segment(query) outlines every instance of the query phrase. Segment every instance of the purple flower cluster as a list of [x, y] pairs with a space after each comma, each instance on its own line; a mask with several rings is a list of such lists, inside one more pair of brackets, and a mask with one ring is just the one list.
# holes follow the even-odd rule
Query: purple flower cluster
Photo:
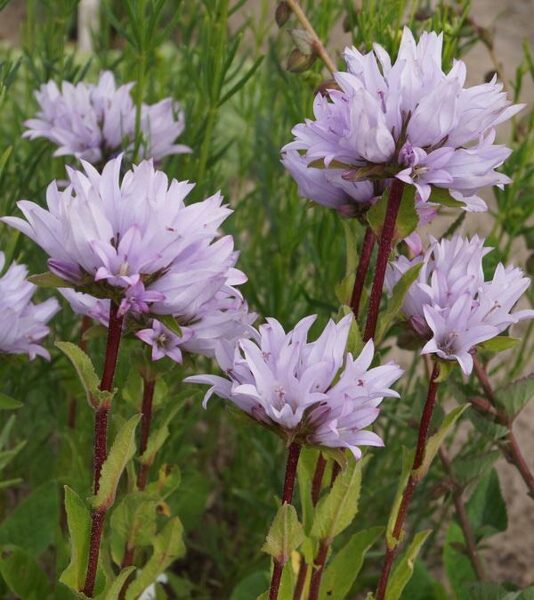
[[212, 385], [205, 398], [205, 405], [213, 393], [230, 401], [254, 419], [278, 431], [289, 440], [313, 445], [336, 448], [349, 448], [356, 458], [361, 458], [360, 445], [382, 446], [382, 441], [377, 434], [366, 429], [378, 416], [380, 403], [384, 397], [399, 397], [390, 387], [401, 376], [402, 371], [394, 362], [370, 369], [374, 353], [373, 341], [368, 342], [357, 359], [344, 353], [353, 316], [349, 315], [336, 324], [330, 321], [316, 341], [307, 342], [308, 332], [316, 317], [312, 315], [301, 320], [292, 331], [286, 333], [278, 321], [270, 318], [251, 339], [240, 339], [237, 345], [223, 345], [217, 354], [218, 363], [227, 376], [200, 375], [189, 377], [185, 381]]
[[496, 337], [511, 325], [525, 319], [534, 318], [534, 310], [520, 310], [513, 312], [515, 304], [530, 285], [530, 281], [519, 268], [498, 265], [491, 280], [485, 281], [482, 260], [491, 249], [484, 247], [484, 241], [475, 236], [469, 240], [456, 235], [452, 240], [434, 240], [426, 253], [411, 260], [401, 256], [389, 265], [386, 280], [386, 286], [390, 292], [405, 272], [415, 264], [423, 263], [417, 280], [410, 288], [404, 300], [402, 311], [416, 332], [428, 341], [421, 352], [434, 353], [444, 360], [457, 360], [465, 374], [469, 374], [473, 367], [472, 352], [478, 344]]
[[[39, 343], [49, 334], [48, 322], [59, 311], [59, 305], [56, 299], [51, 298], [40, 304], [34, 304], [31, 300], [37, 287], [25, 279], [28, 273], [26, 266], [12, 263], [0, 279], [0, 353], [21, 354], [27, 354], [32, 360], [38, 355], [50, 360], [49, 352]], [[5, 268], [5, 254], [0, 251], [0, 272]]]
[[[201, 202], [185, 205], [184, 200], [194, 185], [187, 182], [169, 181], [163, 172], [155, 170], [151, 161], [144, 161], [120, 178], [121, 157], [108, 162], [101, 173], [84, 161], [84, 172], [68, 169], [69, 185], [61, 191], [54, 181], [47, 190], [47, 210], [32, 202], [22, 201], [18, 204], [26, 219], [5, 216], [2, 220], [27, 235], [47, 252], [51, 271], [78, 290], [62, 290], [75, 310], [106, 323], [111, 298], [119, 304], [119, 315], [129, 314], [143, 323], [149, 317], [156, 319], [161, 315], [170, 315], [185, 326], [180, 344], [187, 342], [192, 351], [213, 354], [215, 341], [233, 331], [234, 338], [242, 334], [254, 319], [235, 286], [246, 281], [245, 275], [234, 267], [238, 256], [231, 236], [219, 237], [218, 228], [232, 211], [222, 204], [222, 196], [217, 194]], [[156, 320], [151, 335], [146, 327], [138, 335], [155, 346], [154, 359], [166, 354], [178, 359], [178, 353], [173, 351], [179, 341]]]
[[383, 182], [369, 181], [364, 168], [379, 167], [383, 169], [383, 178], [395, 177], [415, 187], [422, 202], [428, 201], [433, 186], [449, 190], [452, 197], [465, 205], [466, 210], [475, 211], [486, 210], [485, 202], [476, 194], [485, 186], [501, 186], [509, 182], [508, 178], [496, 170], [510, 154], [510, 150], [504, 146], [494, 144], [496, 126], [516, 114], [523, 106], [511, 105], [495, 78], [488, 83], [465, 88], [466, 68], [462, 61], [455, 61], [448, 74], [442, 70], [442, 34], [423, 33], [417, 44], [409, 29], [405, 28], [397, 58], [394, 64], [382, 46], [374, 45], [374, 51], [364, 55], [354, 48], [345, 50], [347, 72], [336, 72], [335, 79], [338, 89], [331, 89], [326, 96], [318, 94], [314, 103], [314, 119], [297, 125], [292, 129], [295, 139], [283, 148], [283, 163], [297, 181], [301, 195], [348, 215], [357, 210], [357, 204], [371, 204], [383, 188]]
[[[63, 82], [60, 89], [54, 80], [42, 85], [35, 95], [40, 109], [36, 117], [25, 122], [27, 129], [23, 136], [31, 139], [45, 137], [57, 145], [56, 156], [71, 155], [94, 164], [100, 163], [115, 155], [123, 149], [131, 151], [135, 137], [136, 109], [130, 92], [134, 84], [130, 83], [117, 87], [113, 74], [106, 71], [101, 73], [97, 84]], [[158, 161], [168, 155], [192, 151], [186, 146], [174, 143], [185, 127], [183, 112], [177, 102], [167, 98], [153, 105], [143, 104], [141, 108], [141, 125], [142, 143], [140, 149], [141, 158], [151, 158]]]

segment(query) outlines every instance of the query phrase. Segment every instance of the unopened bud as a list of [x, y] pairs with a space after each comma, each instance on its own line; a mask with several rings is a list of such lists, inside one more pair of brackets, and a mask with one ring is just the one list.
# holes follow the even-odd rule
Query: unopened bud
[[291, 15], [292, 11], [289, 5], [286, 1], [281, 1], [278, 5], [275, 12], [275, 18], [277, 25], [281, 28], [289, 19]]
[[433, 17], [433, 12], [431, 8], [429, 7], [419, 9], [414, 16], [416, 21], [424, 21], [429, 19]]
[[291, 53], [288, 58], [287, 65], [287, 70], [294, 73], [300, 73], [306, 71], [314, 63], [316, 59], [316, 55], [314, 53], [310, 54], [306, 54], [302, 52], [296, 47]]
[[290, 34], [297, 48], [302, 54], [310, 55], [315, 53], [315, 38], [308, 32], [304, 30], [300, 29], [290, 29]]

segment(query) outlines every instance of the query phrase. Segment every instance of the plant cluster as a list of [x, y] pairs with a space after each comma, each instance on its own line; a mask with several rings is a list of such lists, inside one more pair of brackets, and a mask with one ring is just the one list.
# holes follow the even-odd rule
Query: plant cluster
[[[534, 77], [534, 65], [528, 47], [511, 89], [499, 62], [486, 81], [469, 87], [462, 52], [482, 42], [496, 61], [492, 35], [470, 17], [468, 3], [440, 3], [432, 10], [423, 2], [365, 0], [359, 9], [344, 1], [260, 3], [263, 18], [246, 17], [247, 0], [203, 0], [189, 4], [159, 0], [103, 0], [91, 58], [76, 52], [66, 43], [78, 2], [29, 2], [22, 47], [2, 50], [0, 98], [5, 149], [1, 152], [0, 341], [3, 380], [0, 411], [13, 411], [0, 431], [0, 592], [7, 598], [97, 598], [101, 600], [192, 598], [328, 600], [366, 596], [367, 600], [496, 598], [529, 600], [534, 593], [527, 580], [497, 581], [489, 573], [483, 551], [488, 537], [507, 528], [507, 513], [494, 463], [504, 456], [519, 477], [525, 494], [534, 497], [534, 473], [513, 429], [514, 421], [534, 393], [534, 377], [526, 375], [534, 318], [529, 277], [509, 260], [517, 242], [532, 250], [534, 114], [519, 102], [524, 76]], [[333, 59], [328, 36], [341, 21], [352, 44]], [[465, 231], [485, 213], [494, 227], [487, 239]], [[496, 143], [497, 129], [511, 127], [510, 144]], [[281, 31], [264, 24], [270, 15]]]

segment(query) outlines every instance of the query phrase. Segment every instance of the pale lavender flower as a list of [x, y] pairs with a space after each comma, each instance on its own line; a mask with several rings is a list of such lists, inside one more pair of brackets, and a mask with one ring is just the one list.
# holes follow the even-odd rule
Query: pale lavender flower
[[89, 163], [84, 163], [85, 172], [68, 169], [70, 184], [61, 192], [54, 181], [47, 189], [48, 210], [32, 202], [22, 201], [17, 204], [26, 218], [4, 217], [3, 221], [27, 235], [45, 250], [50, 257], [49, 268], [59, 276], [72, 282], [77, 290], [95, 296], [119, 300], [121, 312], [147, 313], [178, 316], [185, 320], [193, 319], [200, 308], [222, 288], [244, 280], [244, 275], [234, 268], [237, 258], [231, 235], [218, 239], [218, 228], [232, 211], [222, 204], [222, 196], [217, 194], [201, 202], [185, 205], [184, 198], [194, 186], [187, 182], [169, 181], [163, 172], [155, 170], [151, 161], [145, 161], [120, 177], [121, 157], [108, 162], [100, 175]]
[[218, 352], [221, 344], [234, 348], [239, 339], [255, 336], [255, 330], [252, 326], [257, 317], [256, 313], [250, 312], [246, 302], [238, 291], [228, 285], [228, 289], [221, 290], [210, 300], [200, 308], [194, 320], [190, 321], [187, 326], [192, 335], [182, 344], [182, 349], [193, 354], [198, 354], [214, 358]]
[[513, 308], [531, 282], [520, 269], [499, 264], [491, 281], [485, 281], [482, 262], [483, 258], [492, 249], [484, 247], [484, 241], [475, 235], [471, 240], [455, 236], [450, 240], [433, 241], [426, 253], [411, 260], [401, 257], [389, 265], [386, 277], [386, 286], [390, 293], [397, 282], [408, 269], [418, 263], [423, 263], [417, 280], [410, 288], [404, 300], [402, 311], [414, 329], [427, 340], [422, 353], [434, 353], [442, 359], [458, 361], [464, 373], [469, 374], [473, 366], [472, 352], [478, 344], [493, 338], [506, 330], [510, 325], [525, 319], [534, 318], [534, 310], [522, 310], [513, 312]]
[[166, 356], [178, 363], [182, 363], [182, 353], [179, 346], [191, 337], [192, 333], [188, 328], [182, 327], [180, 336], [171, 331], [160, 322], [154, 319], [150, 328], [141, 330], [136, 333], [137, 337], [152, 347], [152, 360], [156, 361]]
[[275, 429], [290, 440], [312, 445], [339, 448], [349, 448], [356, 458], [361, 458], [360, 445], [382, 446], [383, 442], [378, 435], [365, 429], [375, 421], [379, 413], [379, 405], [384, 397], [399, 397], [390, 387], [402, 375], [402, 370], [393, 362], [370, 370], [374, 352], [373, 342], [369, 341], [357, 359], [345, 353], [352, 318], [349, 314], [337, 324], [330, 321], [318, 339], [312, 343], [307, 341], [308, 332], [316, 317], [312, 316], [303, 319], [287, 334], [276, 319], [268, 319], [266, 324], [261, 326], [254, 340], [241, 339], [233, 352], [221, 350], [216, 356], [225, 376], [198, 375], [187, 378], [187, 382], [206, 384], [212, 386], [206, 395], [204, 406], [213, 393], [230, 401], [254, 419], [267, 426]]
[[[324, 194], [324, 185], [316, 192], [310, 192], [318, 178], [318, 174], [302, 171], [303, 164], [324, 162], [323, 182], [328, 180], [328, 172], [340, 170], [339, 162], [347, 166], [345, 177], [350, 179], [352, 169], [374, 166], [383, 168], [383, 179], [394, 176], [415, 187], [423, 201], [428, 200], [432, 187], [447, 189], [458, 200], [464, 203], [466, 210], [476, 211], [485, 210], [487, 206], [477, 195], [481, 187], [506, 184], [510, 179], [495, 171], [511, 153], [507, 147], [494, 144], [496, 126], [516, 114], [523, 106], [511, 105], [496, 78], [487, 83], [465, 89], [466, 69], [463, 62], [456, 60], [448, 74], [442, 71], [441, 62], [443, 35], [423, 32], [417, 44], [409, 29], [405, 28], [397, 58], [393, 64], [385, 50], [376, 44], [373, 52], [362, 54], [354, 48], [344, 50], [348, 71], [334, 74], [339, 89], [328, 90], [328, 97], [318, 94], [314, 103], [314, 119], [293, 127], [294, 140], [283, 148], [284, 162], [297, 180], [302, 194], [315, 199], [311, 194]], [[302, 163], [287, 154], [295, 151], [303, 155]], [[304, 183], [308, 174], [309, 183]]]
[[[32, 361], [38, 355], [50, 360], [50, 354], [40, 343], [49, 333], [48, 321], [59, 311], [59, 305], [56, 299], [51, 298], [40, 304], [34, 304], [31, 300], [37, 287], [26, 280], [28, 272], [26, 266], [12, 263], [0, 279], [0, 353], [19, 354], [27, 354]], [[0, 272], [5, 268], [5, 254], [0, 251]]]
[[[132, 148], [135, 135], [136, 108], [130, 93], [134, 83], [117, 86], [113, 74], [105, 70], [100, 76], [97, 84], [79, 83], [75, 85], [65, 81], [60, 88], [53, 80], [43, 85], [35, 94], [40, 109], [36, 117], [25, 122], [27, 129], [23, 135], [31, 139], [45, 137], [57, 145], [56, 156], [71, 155], [94, 164], [100, 163], [117, 154], [125, 146]], [[184, 115], [177, 102], [168, 98], [154, 105], [141, 105], [141, 131], [143, 142], [140, 149], [141, 158], [161, 159], [167, 155], [192, 151], [188, 147], [174, 143], [184, 128]]]

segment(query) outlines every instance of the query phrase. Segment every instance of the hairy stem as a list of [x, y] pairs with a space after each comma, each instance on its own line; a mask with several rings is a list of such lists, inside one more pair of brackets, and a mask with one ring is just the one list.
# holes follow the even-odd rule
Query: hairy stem
[[363, 340], [367, 341], [374, 337], [377, 324], [381, 298], [387, 265], [392, 248], [395, 226], [404, 190], [404, 183], [397, 179], [394, 179], [389, 190], [386, 213], [379, 241], [377, 260], [374, 277], [369, 300], [368, 315]]
[[500, 424], [506, 427], [508, 431], [505, 439], [499, 443], [499, 447], [507, 461], [515, 466], [522, 478], [528, 490], [529, 495], [534, 499], [534, 476], [521, 450], [518, 442], [513, 430], [513, 421], [504, 413], [498, 409], [494, 392], [484, 365], [483, 365], [475, 355], [474, 360], [474, 370], [489, 403], [489, 405], [481, 399], [471, 399], [471, 401], [479, 411], [484, 413], [490, 416]]
[[301, 6], [300, 5], [297, 0], [287, 0], [287, 3], [304, 29], [308, 32], [313, 39], [312, 45], [316, 53], [321, 59], [332, 75], [338, 70], [334, 62], [329, 55]]
[[466, 546], [467, 553], [478, 580], [482, 581], [487, 579], [487, 575], [476, 545], [476, 540], [467, 512], [463, 499], [463, 488], [455, 479], [452, 469], [451, 462], [445, 451], [440, 448], [438, 452], [440, 459], [453, 487], [452, 492], [452, 496], [459, 524], [462, 530]]
[[[293, 497], [298, 462], [301, 450], [300, 444], [294, 442], [289, 445], [288, 453], [282, 499], [282, 504], [290, 504]], [[283, 567], [283, 563], [275, 559], [273, 569], [268, 599], [271, 600], [277, 600], [280, 586]]]
[[430, 378], [427, 397], [421, 418], [419, 426], [417, 445], [410, 475], [404, 491], [393, 529], [392, 535], [396, 542], [396, 546], [387, 548], [383, 566], [376, 594], [376, 600], [384, 600], [386, 593], [388, 581], [391, 570], [406, 519], [409, 505], [413, 495], [416, 486], [419, 480], [416, 473], [423, 463], [426, 445], [427, 442], [431, 419], [436, 401], [438, 388], [439, 366], [437, 362], [434, 365]]
[[[152, 409], [155, 386], [155, 380], [145, 376], [143, 377], [144, 387], [141, 413], [142, 412], [140, 428], [139, 456], [142, 456], [146, 449], [150, 432], [152, 417]], [[145, 489], [150, 468], [150, 464], [141, 463], [137, 479], [137, 486], [140, 491]]]
[[[115, 374], [121, 337], [123, 317], [118, 316], [118, 305], [111, 301], [107, 342], [104, 366], [100, 387], [101, 391], [111, 391]], [[92, 597], [96, 578], [100, 545], [106, 513], [106, 510], [93, 510], [91, 517], [91, 530], [87, 571], [83, 591], [86, 596]], [[108, 413], [111, 408], [109, 404], [103, 404], [96, 410], [95, 419], [94, 452], [93, 456], [94, 482], [93, 486], [94, 494], [98, 494], [102, 467], [107, 455], [107, 427]]]
[[370, 226], [367, 226], [359, 258], [350, 304], [355, 318], [358, 318], [361, 299], [373, 249], [376, 239], [373, 231]]

